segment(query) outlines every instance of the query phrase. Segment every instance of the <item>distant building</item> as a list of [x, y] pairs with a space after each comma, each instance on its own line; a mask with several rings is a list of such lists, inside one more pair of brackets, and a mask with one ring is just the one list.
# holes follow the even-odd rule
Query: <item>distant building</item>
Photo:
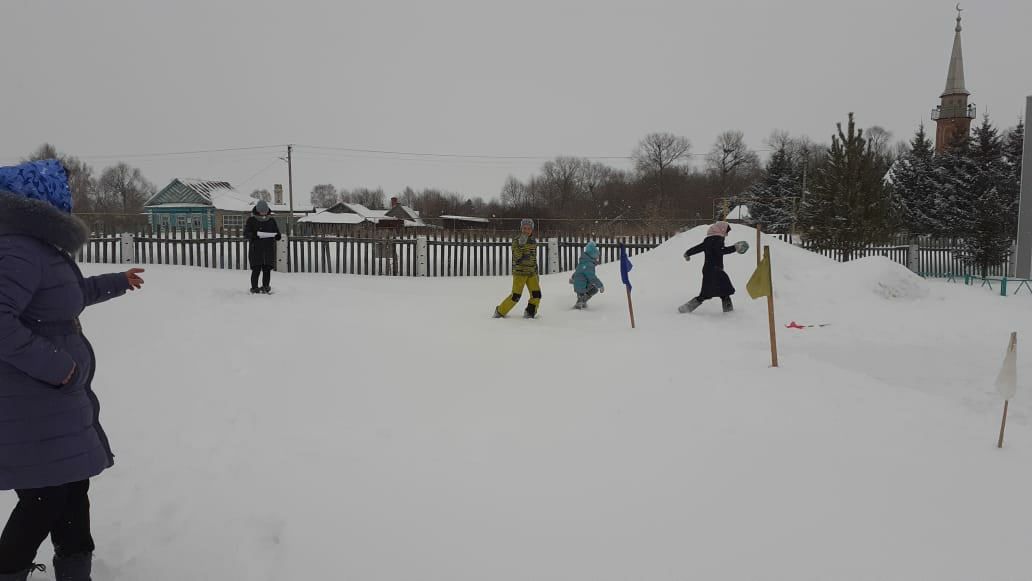
[[364, 229], [395, 229], [418, 228], [434, 228], [422, 219], [419, 212], [398, 202], [397, 198], [392, 198], [390, 210], [373, 210], [361, 204], [348, 202], [340, 202], [325, 210], [301, 218], [298, 223], [310, 225], [314, 232], [339, 233], [348, 233]]
[[[146, 202], [145, 209], [150, 225], [155, 228], [186, 230], [200, 230], [241, 229], [257, 201], [235, 190], [228, 181], [176, 178]], [[270, 204], [270, 208], [277, 219], [285, 224], [290, 211], [285, 206]], [[295, 215], [303, 215], [316, 212], [314, 208], [295, 208]]]
[[942, 103], [933, 110], [931, 117], [937, 124], [935, 147], [937, 153], [948, 151], [961, 140], [970, 135], [971, 124], [977, 113], [975, 105], [968, 102], [971, 93], [966, 89], [961, 40], [961, 11], [958, 5], [954, 41], [947, 76], [945, 89], [940, 98]]

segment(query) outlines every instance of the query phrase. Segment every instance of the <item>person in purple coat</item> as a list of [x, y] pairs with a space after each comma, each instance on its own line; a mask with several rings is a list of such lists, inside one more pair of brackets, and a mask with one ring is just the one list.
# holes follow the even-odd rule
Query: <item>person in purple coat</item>
[[72, 257], [88, 239], [87, 225], [71, 214], [71, 197], [64, 168], [57, 161], [47, 160], [0, 169], [0, 421], [0, 490], [15, 490], [19, 500], [0, 536], [0, 581], [24, 581], [33, 570], [46, 570], [34, 562], [39, 546], [49, 535], [55, 550], [53, 565], [59, 581], [89, 581], [94, 543], [90, 531], [89, 480], [114, 464], [112, 450], [99, 420], [100, 406], [92, 385], [95, 369], [94, 351], [84, 336], [78, 318], [84, 308], [125, 294], [142, 286], [141, 269], [85, 278]]

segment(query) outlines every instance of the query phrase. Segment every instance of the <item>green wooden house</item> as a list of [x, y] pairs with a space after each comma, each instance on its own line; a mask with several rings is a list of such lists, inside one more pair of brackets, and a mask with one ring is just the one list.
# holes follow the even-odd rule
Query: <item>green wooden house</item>
[[236, 191], [229, 182], [221, 181], [176, 178], [151, 198], [145, 205], [145, 211], [148, 215], [150, 226], [157, 228], [184, 230], [201, 230], [205, 231], [242, 228], [256, 201]]

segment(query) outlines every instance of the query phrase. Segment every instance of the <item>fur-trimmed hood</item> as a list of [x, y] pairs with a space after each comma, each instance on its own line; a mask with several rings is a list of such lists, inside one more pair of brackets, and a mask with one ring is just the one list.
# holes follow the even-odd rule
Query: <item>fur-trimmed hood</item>
[[89, 230], [85, 223], [77, 217], [62, 211], [46, 202], [32, 199], [0, 190], [0, 235], [19, 235], [35, 238], [52, 245], [70, 254], [76, 254], [89, 239]]

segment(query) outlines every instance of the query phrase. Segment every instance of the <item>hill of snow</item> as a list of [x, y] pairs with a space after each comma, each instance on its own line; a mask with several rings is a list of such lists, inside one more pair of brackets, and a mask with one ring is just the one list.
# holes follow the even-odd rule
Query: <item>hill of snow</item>
[[[508, 291], [509, 279], [403, 279], [274, 274], [275, 296], [249, 296], [246, 273], [177, 268], [150, 268], [145, 291], [90, 310], [83, 321], [100, 357], [96, 382], [117, 465], [93, 483], [97, 579], [130, 581], [334, 579], [375, 580], [872, 580], [1004, 580], [1028, 578], [1031, 506], [1025, 502], [1032, 479], [1032, 395], [1023, 384], [1012, 407], [1006, 449], [994, 448], [1001, 405], [991, 388], [1011, 330], [1032, 337], [1032, 310], [1027, 296], [1002, 298], [980, 289], [925, 281], [883, 258], [841, 264], [771, 239], [782, 367], [769, 369], [765, 301], [750, 301], [744, 291], [756, 255], [727, 256], [727, 269], [738, 289], [735, 313], [724, 316], [715, 300], [688, 316], [675, 311], [699, 290], [701, 259], [686, 263], [680, 255], [705, 235], [697, 228], [634, 260], [635, 309], [639, 328], [631, 331], [616, 264], [598, 268], [609, 290], [577, 312], [567, 274], [543, 277], [542, 318], [494, 320], [491, 309]], [[753, 230], [735, 224], [728, 241], [756, 241]], [[830, 325], [797, 332], [783, 328], [791, 320]], [[1032, 376], [1029, 358], [1019, 359], [1019, 378]], [[3, 512], [13, 504], [13, 494], [0, 496]]]

